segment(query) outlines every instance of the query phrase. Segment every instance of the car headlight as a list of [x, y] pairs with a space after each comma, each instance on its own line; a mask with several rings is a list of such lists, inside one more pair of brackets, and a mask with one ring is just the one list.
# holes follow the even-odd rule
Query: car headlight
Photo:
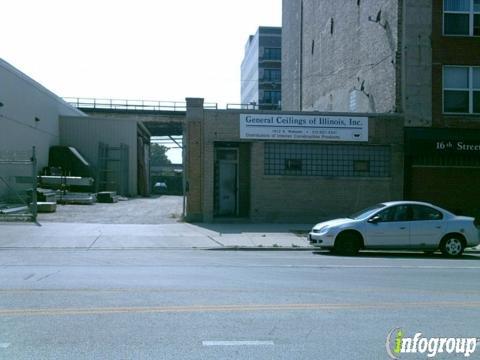
[[323, 227], [315, 229], [313, 229], [313, 233], [320, 234], [325, 234], [329, 231], [330, 227], [328, 226], [323, 226]]

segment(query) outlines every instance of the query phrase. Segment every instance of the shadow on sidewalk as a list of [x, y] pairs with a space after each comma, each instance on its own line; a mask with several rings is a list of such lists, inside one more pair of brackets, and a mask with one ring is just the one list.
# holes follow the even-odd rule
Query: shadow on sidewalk
[[222, 234], [260, 233], [289, 233], [294, 234], [300, 237], [306, 237], [312, 226], [312, 224], [275, 224], [253, 223], [192, 223], [192, 225]]

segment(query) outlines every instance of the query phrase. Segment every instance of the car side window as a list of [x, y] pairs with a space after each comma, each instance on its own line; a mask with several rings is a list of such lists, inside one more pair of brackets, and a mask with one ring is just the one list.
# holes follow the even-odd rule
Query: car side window
[[394, 206], [389, 208], [382, 211], [377, 214], [380, 220], [380, 222], [390, 222], [407, 221], [408, 219], [408, 207], [405, 205], [397, 205], [399, 206]]
[[427, 206], [421, 205], [412, 205], [412, 220], [415, 221], [421, 221], [442, 220], [443, 218], [443, 214], [439, 211], [433, 208]]
[[393, 217], [394, 208], [389, 208], [380, 212], [375, 216], [378, 217], [380, 222], [388, 222], [392, 221]]

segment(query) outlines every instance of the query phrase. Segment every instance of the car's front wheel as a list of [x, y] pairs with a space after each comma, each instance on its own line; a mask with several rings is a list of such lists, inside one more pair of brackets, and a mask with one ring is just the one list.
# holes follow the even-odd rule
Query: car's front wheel
[[335, 242], [334, 248], [334, 252], [341, 255], [353, 256], [358, 254], [359, 249], [360, 251], [362, 241], [360, 236], [356, 233], [352, 232], [346, 232], [339, 234]]
[[462, 239], [457, 235], [447, 235], [442, 241], [440, 246], [441, 252], [442, 250], [443, 255], [450, 257], [456, 257], [461, 256], [463, 252], [465, 247], [463, 239]]

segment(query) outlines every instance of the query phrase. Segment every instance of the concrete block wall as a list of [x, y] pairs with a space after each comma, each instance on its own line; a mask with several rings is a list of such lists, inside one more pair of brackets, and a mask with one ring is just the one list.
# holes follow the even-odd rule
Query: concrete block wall
[[301, 86], [302, 82], [301, 77], [301, 59], [300, 55], [302, 46], [301, 21], [301, 15], [302, 0], [283, 0], [282, 3], [282, 109], [285, 111], [301, 111]]
[[[384, 113], [397, 111], [396, 90], [396, 62], [398, 39], [398, 1], [364, 0], [360, 2], [347, 0], [334, 1], [320, 0], [304, 0], [303, 5], [301, 73], [302, 81], [301, 110], [306, 110], [346, 112], [350, 110], [350, 92], [358, 90], [357, 112]], [[294, 32], [288, 33], [285, 28], [284, 53], [299, 51], [295, 41], [299, 35]], [[286, 69], [295, 68], [290, 61], [296, 61], [295, 57], [286, 57], [283, 62]], [[290, 5], [283, 11], [295, 11], [290, 17], [297, 19], [298, 10], [293, 9], [294, 5]], [[380, 22], [374, 21], [381, 10]], [[288, 102], [288, 93], [284, 101]], [[290, 87], [286, 84], [286, 90]]]
[[[432, 126], [432, 25], [439, 43], [444, 40], [441, 36], [442, 30], [435, 27], [435, 23], [442, 20], [442, 0], [401, 0], [393, 1], [373, 0], [351, 1], [306, 0], [291, 1], [283, 0], [283, 65], [284, 71], [282, 100], [284, 110], [348, 111], [378, 113], [405, 113], [405, 126]], [[434, 91], [433, 108], [438, 108], [435, 102], [441, 102], [441, 91]], [[433, 77], [441, 82], [441, 71], [434, 72]], [[351, 107], [352, 103], [356, 104], [355, 108]], [[459, 53], [452, 50], [451, 54]]]
[[[432, 0], [401, 0], [400, 2], [403, 7], [401, 14], [402, 23], [402, 27], [401, 31], [405, 34], [403, 41], [400, 45], [403, 56], [400, 60], [400, 64], [404, 63], [404, 69], [398, 73], [399, 83], [404, 83], [404, 88], [400, 90], [399, 96], [404, 96], [401, 101], [404, 105], [402, 106], [405, 116], [405, 125], [419, 127], [432, 125], [432, 45], [431, 41], [432, 31]], [[401, 77], [404, 71], [404, 78]]]

